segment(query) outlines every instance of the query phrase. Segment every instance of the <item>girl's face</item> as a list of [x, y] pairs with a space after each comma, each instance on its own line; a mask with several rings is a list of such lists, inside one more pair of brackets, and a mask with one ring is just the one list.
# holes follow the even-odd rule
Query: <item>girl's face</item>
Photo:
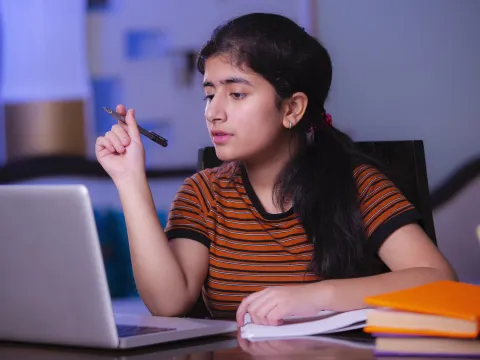
[[284, 111], [276, 107], [276, 93], [272, 85], [261, 76], [248, 69], [243, 70], [233, 66], [229, 60], [223, 57], [212, 57], [206, 61], [203, 86], [206, 98], [205, 116], [212, 141], [215, 145], [217, 157], [223, 161], [238, 160], [247, 161], [267, 159], [278, 151], [288, 139], [288, 131], [285, 127]]

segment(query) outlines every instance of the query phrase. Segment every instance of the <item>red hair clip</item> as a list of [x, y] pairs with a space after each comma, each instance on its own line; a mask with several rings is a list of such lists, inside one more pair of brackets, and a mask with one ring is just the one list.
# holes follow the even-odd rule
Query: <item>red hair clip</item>
[[[320, 125], [332, 126], [332, 117], [330, 114], [326, 113], [322, 113], [323, 121], [324, 122]], [[312, 133], [316, 131], [318, 127], [318, 125], [310, 124], [309, 128], [307, 132], [310, 133]]]
[[326, 113], [324, 115], [324, 119], [325, 123], [329, 125], [330, 126], [332, 126], [332, 116], [330, 114]]

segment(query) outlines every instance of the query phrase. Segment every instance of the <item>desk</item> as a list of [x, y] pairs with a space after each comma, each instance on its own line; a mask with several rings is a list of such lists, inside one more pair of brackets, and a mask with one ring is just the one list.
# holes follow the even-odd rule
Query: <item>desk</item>
[[373, 350], [373, 343], [371, 339], [359, 338], [354, 340], [335, 337], [308, 337], [284, 340], [275, 340], [252, 342], [242, 339], [236, 334], [211, 337], [131, 350], [126, 350], [109, 351], [36, 345], [7, 343], [0, 343], [0, 359], [5, 360], [15, 359], [36, 360], [100, 360], [104, 359], [147, 360], [161, 360], [165, 359], [184, 360], [231, 360], [268, 358], [275, 359], [300, 359], [357, 360], [374, 359]]

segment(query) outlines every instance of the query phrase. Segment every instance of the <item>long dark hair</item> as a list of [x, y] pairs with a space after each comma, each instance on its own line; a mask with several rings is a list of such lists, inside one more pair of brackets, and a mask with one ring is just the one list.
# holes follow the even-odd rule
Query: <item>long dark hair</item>
[[206, 60], [212, 56], [225, 55], [237, 66], [249, 68], [269, 81], [275, 89], [279, 100], [290, 98], [295, 92], [304, 92], [308, 98], [308, 106], [302, 119], [292, 130], [299, 145], [298, 150], [277, 179], [274, 189], [274, 201], [282, 206], [290, 199], [308, 237], [314, 244], [314, 256], [311, 269], [326, 279], [362, 276], [368, 274], [371, 255], [358, 205], [358, 190], [353, 174], [355, 166], [361, 163], [371, 163], [372, 159], [357, 151], [351, 138], [328, 123], [324, 105], [328, 95], [332, 78], [332, 66], [330, 57], [324, 46], [290, 19], [274, 14], [255, 13], [238, 17], [215, 29], [211, 38], [200, 51], [197, 63], [198, 70], [204, 75]]

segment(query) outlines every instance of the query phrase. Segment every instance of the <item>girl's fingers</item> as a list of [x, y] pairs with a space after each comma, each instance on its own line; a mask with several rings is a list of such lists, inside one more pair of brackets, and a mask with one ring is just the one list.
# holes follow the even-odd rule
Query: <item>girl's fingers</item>
[[116, 108], [116, 112], [120, 114], [125, 116], [127, 111], [126, 112], [126, 107], [122, 104], [118, 104]]
[[96, 148], [97, 152], [104, 151], [102, 150], [107, 150], [111, 153], [112, 153], [116, 152], [115, 148], [109, 139], [106, 138], [102, 136], [103, 137], [98, 137], [96, 141]]
[[117, 135], [113, 132], [112, 131], [108, 131], [105, 135], [105, 138], [109, 140], [113, 146], [116, 152], [121, 153], [122, 153], [125, 151], [125, 147], [123, 146], [121, 141]]
[[120, 139], [122, 145], [124, 146], [128, 146], [130, 143], [130, 138], [125, 128], [121, 126], [121, 124], [120, 123], [113, 126], [111, 131]]

